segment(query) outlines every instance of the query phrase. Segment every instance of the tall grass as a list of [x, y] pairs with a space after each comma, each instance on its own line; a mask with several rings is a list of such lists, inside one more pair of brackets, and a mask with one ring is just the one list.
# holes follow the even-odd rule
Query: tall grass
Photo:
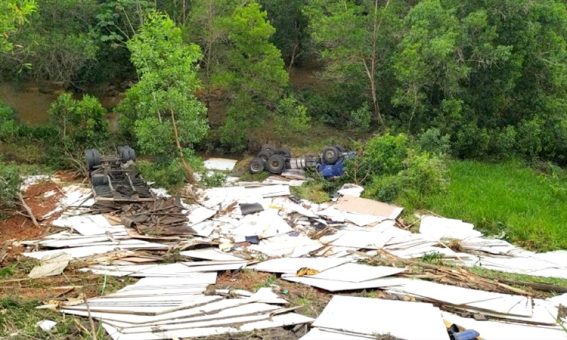
[[456, 161], [450, 161], [449, 168], [450, 184], [447, 193], [431, 196], [426, 201], [426, 205], [434, 212], [447, 217], [462, 219], [475, 224], [476, 228], [488, 234], [504, 234], [507, 239], [530, 249], [543, 250], [567, 249], [567, 176], [564, 170], [552, 176], [543, 174], [519, 162], [515, 161], [494, 164], [476, 161]]

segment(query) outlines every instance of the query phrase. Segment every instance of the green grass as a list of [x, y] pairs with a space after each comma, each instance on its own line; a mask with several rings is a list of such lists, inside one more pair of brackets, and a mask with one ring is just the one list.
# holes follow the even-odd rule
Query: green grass
[[512, 161], [501, 163], [488, 163], [476, 161], [455, 161], [449, 163], [450, 184], [447, 193], [431, 196], [425, 201], [430, 210], [445, 217], [462, 219], [475, 224], [476, 228], [487, 234], [500, 234], [504, 232], [507, 239], [525, 247], [542, 251], [567, 248], [567, 229], [565, 225], [567, 218], [567, 176], [564, 171], [554, 176], [545, 175], [517, 161]]

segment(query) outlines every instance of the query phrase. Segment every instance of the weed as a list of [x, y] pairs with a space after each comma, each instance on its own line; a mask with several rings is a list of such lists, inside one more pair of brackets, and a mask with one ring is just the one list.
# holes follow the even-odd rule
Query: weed
[[[447, 217], [463, 219], [474, 224], [480, 230], [488, 234], [503, 234], [509, 240], [528, 248], [544, 251], [548, 250], [563, 249], [567, 248], [567, 230], [564, 226], [567, 216], [566, 202], [567, 182], [567, 175], [556, 171], [553, 176], [544, 175], [517, 161], [511, 161], [497, 164], [475, 161], [462, 161], [456, 160], [449, 163], [449, 172], [450, 182], [447, 193], [431, 195], [425, 199], [425, 204], [430, 210]], [[405, 207], [410, 211], [415, 210], [414, 206], [406, 204]]]
[[312, 181], [304, 183], [302, 186], [296, 187], [292, 187], [291, 189], [294, 194], [298, 197], [304, 199], [317, 203], [321, 203], [326, 202], [330, 200], [330, 196], [325, 189], [325, 184], [320, 181]]
[[433, 252], [429, 252], [422, 256], [420, 259], [422, 262], [434, 264], [443, 264], [443, 255], [438, 252], [434, 251]]
[[269, 275], [264, 281], [257, 284], [253, 286], [253, 290], [256, 291], [260, 289], [260, 288], [269, 287], [270, 287], [275, 284], [277, 279], [276, 275]]
[[13, 276], [15, 272], [15, 266], [13, 263], [12, 265], [1, 268], [0, 269], [0, 278], [8, 278]]

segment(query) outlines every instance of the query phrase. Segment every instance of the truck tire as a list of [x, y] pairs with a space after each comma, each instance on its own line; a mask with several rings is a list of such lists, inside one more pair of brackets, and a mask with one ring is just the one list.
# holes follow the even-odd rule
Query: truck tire
[[271, 153], [272, 154], [274, 154], [276, 149], [275, 148], [273, 145], [269, 144], [264, 144], [261, 149], [261, 153], [263, 151], [267, 151]]
[[335, 147], [331, 146], [329, 147], [325, 147], [322, 152], [322, 157], [323, 163], [331, 165], [334, 165], [338, 160], [340, 155], [339, 150]]
[[101, 163], [101, 157], [99, 152], [95, 149], [89, 149], [85, 150], [85, 156], [86, 166], [88, 171], [92, 171], [95, 167], [100, 165]]
[[284, 147], [282, 148], [278, 149], [273, 153], [276, 154], [281, 155], [286, 159], [290, 159], [291, 157], [291, 153], [289, 148]]
[[268, 171], [273, 174], [280, 174], [283, 172], [285, 165], [285, 158], [281, 155], [274, 154], [267, 161], [265, 166]]
[[267, 160], [275, 153], [271, 150], [262, 150], [257, 154], [257, 158], [259, 158], [263, 160], [265, 162], [269, 161]]
[[93, 186], [97, 187], [98, 186], [104, 186], [108, 185], [108, 178], [106, 175], [102, 174], [93, 174], [91, 178], [91, 182]]
[[135, 161], [136, 159], [136, 155], [134, 149], [133, 149], [128, 146], [122, 146], [124, 147], [119, 147], [118, 150], [121, 162], [123, 163], [127, 163], [129, 161]]
[[254, 158], [249, 164], [249, 172], [252, 174], [256, 174], [260, 173], [264, 171], [264, 166], [265, 162], [263, 159], [259, 158]]

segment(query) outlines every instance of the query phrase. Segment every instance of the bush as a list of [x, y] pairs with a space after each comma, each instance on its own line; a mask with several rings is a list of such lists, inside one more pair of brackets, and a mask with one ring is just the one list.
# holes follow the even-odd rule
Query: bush
[[437, 155], [423, 151], [411, 143], [406, 134], [393, 135], [388, 134], [380, 136], [375, 136], [363, 146], [359, 156], [347, 162], [345, 180], [353, 180], [365, 186], [364, 196], [388, 202], [395, 201], [401, 201], [408, 205], [421, 208], [425, 203], [425, 198], [430, 195], [445, 191], [447, 187], [446, 174], [446, 169], [443, 159]]
[[50, 123], [54, 126], [58, 133], [58, 136], [62, 144], [66, 149], [73, 150], [79, 149], [81, 153], [87, 148], [91, 148], [102, 145], [108, 140], [109, 134], [108, 123], [105, 116], [106, 110], [95, 97], [86, 95], [80, 100], [76, 100], [72, 98], [71, 94], [65, 93], [58, 97], [56, 101], [51, 106], [49, 112]]
[[294, 97], [291, 96], [281, 99], [277, 107], [275, 121], [276, 119], [276, 129], [281, 136], [287, 136], [291, 132], [297, 134], [302, 134], [308, 131], [310, 127], [311, 120], [306, 107], [297, 101]]
[[21, 180], [18, 168], [13, 165], [5, 163], [0, 160], [0, 217], [1, 215], [1, 210], [10, 209], [16, 206], [18, 200], [17, 196], [20, 190]]
[[0, 141], [7, 142], [11, 142], [15, 140], [19, 133], [19, 125], [16, 119], [16, 112], [10, 107], [0, 102]]
[[180, 161], [176, 159], [168, 163], [163, 163], [139, 161], [137, 164], [139, 170], [144, 178], [148, 181], [153, 181], [158, 186], [168, 189], [180, 186], [185, 182], [185, 174]]
[[367, 131], [370, 127], [372, 117], [372, 113], [367, 103], [364, 103], [361, 107], [357, 109], [350, 112], [349, 126], [365, 131]]
[[454, 136], [453, 151], [456, 156], [464, 158], [481, 158], [485, 156], [489, 147], [490, 135], [485, 128], [479, 128], [476, 123], [469, 123], [461, 126]]
[[489, 150], [490, 154], [497, 158], [507, 158], [515, 153], [515, 150], [517, 134], [516, 129], [512, 126], [508, 126], [500, 130], [493, 130], [491, 134], [489, 146]]
[[424, 132], [419, 136], [418, 143], [421, 149], [427, 152], [439, 154], [449, 154], [451, 146], [450, 145], [450, 135], [442, 135], [440, 130], [437, 128], [430, 128]]
[[535, 119], [523, 121], [519, 126], [518, 129], [517, 150], [526, 157], [531, 160], [536, 159], [542, 150], [542, 121], [536, 118]]

